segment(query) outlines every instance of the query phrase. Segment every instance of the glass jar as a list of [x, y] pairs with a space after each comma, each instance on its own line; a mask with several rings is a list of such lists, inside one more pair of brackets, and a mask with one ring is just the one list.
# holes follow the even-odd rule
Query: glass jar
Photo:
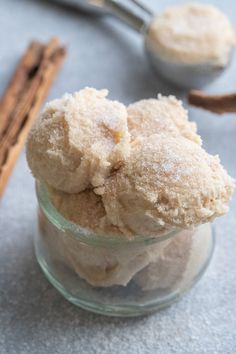
[[214, 246], [214, 239], [210, 224], [205, 224], [190, 230], [175, 231], [159, 237], [136, 237], [131, 240], [118, 237], [96, 235], [67, 220], [54, 208], [49, 199], [46, 187], [38, 183], [36, 188], [39, 203], [38, 216], [38, 228], [35, 239], [35, 249], [38, 262], [49, 281], [58, 289], [67, 300], [83, 308], [97, 313], [116, 316], [132, 316], [141, 315], [164, 307], [175, 301], [187, 290], [193, 286], [206, 270], [212, 255]]

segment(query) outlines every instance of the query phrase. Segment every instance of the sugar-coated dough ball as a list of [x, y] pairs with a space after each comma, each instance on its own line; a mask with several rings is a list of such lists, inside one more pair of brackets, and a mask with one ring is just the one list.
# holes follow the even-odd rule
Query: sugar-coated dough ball
[[116, 101], [111, 101], [106, 98], [108, 91], [104, 90], [98, 91], [92, 88], [86, 88], [74, 94], [65, 94], [61, 99], [57, 99], [47, 104], [28, 137], [27, 150], [27, 157], [30, 168], [35, 178], [48, 184], [59, 190], [71, 193], [77, 193], [85, 189], [91, 185], [96, 187], [104, 184], [104, 178], [108, 176], [111, 170], [116, 169], [121, 162], [126, 159], [129, 154], [130, 147], [129, 142], [130, 139], [127, 124], [127, 112], [124, 105]]
[[145, 138], [138, 138], [133, 142], [129, 161], [115, 174], [107, 179], [103, 193], [103, 201], [107, 215], [112, 224], [116, 225], [125, 233], [131, 233], [139, 235], [157, 235], [168, 230], [178, 228], [184, 228], [210, 221], [217, 216], [224, 214], [228, 209], [227, 204], [234, 190], [234, 182], [221, 165], [218, 157], [209, 155], [200, 146], [181, 136], [174, 137], [167, 134], [158, 134]]
[[179, 134], [201, 145], [201, 137], [196, 133], [197, 129], [195, 123], [188, 120], [188, 113], [184, 108], [181, 101], [177, 100], [174, 96], [168, 96], [166, 97], [159, 94], [157, 99], [144, 99], [129, 105], [127, 109], [128, 113], [128, 125], [131, 138], [134, 139], [139, 136], [146, 137], [154, 134], [163, 133], [168, 133], [173, 136], [175, 136]]

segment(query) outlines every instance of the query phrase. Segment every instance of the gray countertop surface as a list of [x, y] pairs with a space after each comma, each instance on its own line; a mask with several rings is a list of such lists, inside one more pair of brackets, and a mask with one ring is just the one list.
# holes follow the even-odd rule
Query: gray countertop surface
[[[122, 354], [185, 353], [189, 354], [200, 353], [236, 353], [236, 207], [234, 198], [231, 204], [231, 211], [225, 216], [216, 221], [217, 246], [210, 267], [203, 278], [182, 300], [168, 308], [152, 315], [140, 318], [129, 319], [109, 318], [93, 314], [75, 307], [66, 301], [46, 280], [36, 262], [33, 250], [33, 236], [36, 219], [35, 214], [36, 200], [34, 194], [34, 182], [28, 170], [23, 152], [18, 161], [5, 194], [0, 203], [0, 354], [28, 353], [32, 354], [41, 353]], [[49, 99], [61, 96], [65, 91], [72, 92], [86, 86], [109, 89], [111, 97], [127, 103], [146, 97], [155, 97], [158, 91], [167, 94], [172, 93], [184, 99], [184, 93], [169, 86], [153, 75], [143, 52], [141, 37], [114, 19], [93, 17], [60, 7], [49, 1], [23, 0], [0, 0], [0, 93], [1, 95], [12, 73], [16, 63], [31, 38], [37, 38], [45, 40], [56, 34], [68, 46], [68, 57], [57, 79], [50, 92]], [[221, 117], [189, 107], [191, 119], [197, 122], [207, 150], [212, 153], [219, 154], [223, 163], [232, 176], [236, 177], [236, 114], [226, 115]], [[219, 79], [206, 89], [211, 92], [236, 91], [236, 59], [230, 69]], [[225, 11], [236, 24], [236, 1], [210, 1]], [[177, 1], [146, 1], [148, 5], [157, 11]]]

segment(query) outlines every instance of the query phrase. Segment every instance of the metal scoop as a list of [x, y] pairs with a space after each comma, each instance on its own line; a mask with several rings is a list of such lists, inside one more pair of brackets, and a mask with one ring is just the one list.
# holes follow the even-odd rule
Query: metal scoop
[[[215, 65], [209, 62], [198, 64], [189, 64], [177, 62], [173, 59], [170, 60], [164, 57], [160, 54], [160, 50], [156, 42], [153, 41], [149, 35], [149, 27], [154, 15], [144, 4], [137, 0], [126, 0], [126, 6], [123, 5], [121, 1], [115, 0], [58, 0], [65, 3], [72, 4], [86, 11], [94, 12], [102, 14], [110, 14], [120, 19], [138, 32], [144, 36], [144, 43], [147, 55], [153, 68], [161, 77], [178, 86], [186, 88], [199, 88], [215, 80], [230, 64], [233, 54], [233, 49], [231, 52], [226, 65]], [[141, 11], [141, 15], [136, 15], [135, 10]]]

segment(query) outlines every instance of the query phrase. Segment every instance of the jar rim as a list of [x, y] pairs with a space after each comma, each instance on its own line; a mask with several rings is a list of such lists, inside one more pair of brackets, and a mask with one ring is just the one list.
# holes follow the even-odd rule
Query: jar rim
[[171, 238], [178, 234], [182, 229], [176, 229], [169, 232], [164, 233], [159, 236], [145, 236], [137, 235], [128, 237], [116, 235], [106, 235], [95, 233], [92, 230], [84, 228], [73, 222], [65, 218], [53, 205], [50, 200], [46, 185], [40, 181], [36, 180], [36, 186], [35, 184], [36, 194], [39, 206], [42, 211], [51, 223], [56, 227], [62, 231], [71, 234], [75, 238], [85, 243], [96, 244], [123, 244], [138, 244], [143, 243], [144, 245], [161, 242]]

